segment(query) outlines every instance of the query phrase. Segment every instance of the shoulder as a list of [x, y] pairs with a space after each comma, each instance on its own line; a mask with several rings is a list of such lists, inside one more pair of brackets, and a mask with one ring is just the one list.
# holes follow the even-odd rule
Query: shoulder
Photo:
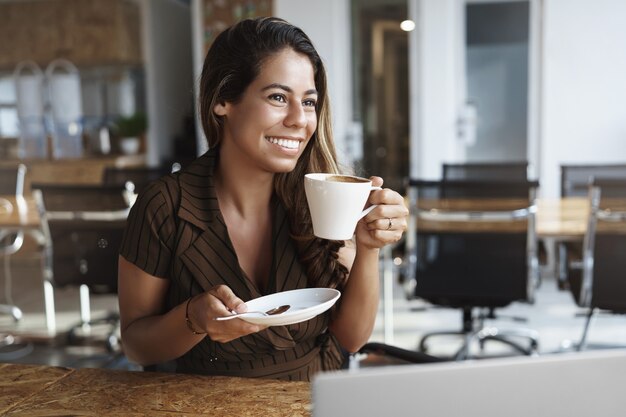
[[131, 211], [139, 212], [145, 215], [154, 215], [158, 213], [161, 216], [170, 216], [175, 214], [181, 194], [177, 178], [177, 173], [169, 174], [149, 184], [138, 197]]

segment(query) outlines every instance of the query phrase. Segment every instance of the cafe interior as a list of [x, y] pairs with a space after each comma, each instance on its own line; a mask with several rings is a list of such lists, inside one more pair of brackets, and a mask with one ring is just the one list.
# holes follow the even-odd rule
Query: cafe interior
[[[565, 368], [551, 368], [562, 360], [573, 367], [577, 381], [603, 381], [587, 389], [594, 416], [624, 415], [624, 396], [609, 396], [626, 376], [626, 371], [626, 225], [626, 48], [626, 2], [615, 0], [0, 0], [0, 357], [0, 415], [33, 415], [46, 410], [82, 415], [165, 415], [171, 412], [222, 415], [377, 415], [378, 406], [419, 413], [419, 391], [409, 387], [421, 378], [437, 382], [436, 370], [486, 372], [485, 364], [500, 364], [508, 373], [470, 377], [467, 400], [445, 406], [439, 401], [427, 415], [502, 415], [491, 405], [472, 400], [473, 385], [505, 383], [511, 390], [500, 390], [503, 399], [516, 393], [529, 396], [516, 408], [528, 415], [527, 404], [541, 402], [546, 415], [584, 415]], [[347, 375], [375, 375], [377, 404], [367, 401], [368, 383], [350, 385], [349, 376], [334, 390], [307, 383], [177, 375], [166, 364], [154, 374], [126, 359], [120, 335], [117, 292], [117, 256], [128, 210], [149, 182], [184, 168], [207, 148], [196, 114], [198, 81], [205, 53], [218, 33], [240, 19], [274, 15], [301, 27], [311, 38], [327, 67], [336, 149], [344, 170], [365, 177], [376, 175], [404, 196], [411, 215], [403, 240], [380, 251], [380, 306], [371, 340], [347, 360]], [[520, 387], [527, 364], [539, 375], [533, 382], [544, 388]], [[348, 402], [362, 404], [359, 413], [323, 407]], [[406, 393], [389, 404], [384, 401], [390, 391]], [[560, 390], [572, 404], [554, 401]]]

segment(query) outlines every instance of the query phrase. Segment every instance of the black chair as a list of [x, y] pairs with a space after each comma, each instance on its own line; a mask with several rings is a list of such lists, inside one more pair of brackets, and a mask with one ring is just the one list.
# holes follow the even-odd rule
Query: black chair
[[[528, 173], [529, 165], [527, 161], [511, 161], [507, 162], [500, 162], [446, 163], [442, 164], [442, 179], [447, 180], [493, 181], [526, 181], [528, 177]], [[538, 244], [538, 255], [539, 261], [542, 266], [548, 264], [548, 249], [544, 241], [540, 240]]]
[[610, 179], [626, 179], [626, 164], [564, 164], [560, 166], [560, 191], [562, 197], [571, 197], [575, 196], [582, 197], [587, 197], [589, 190], [589, 186], [595, 178]]
[[444, 163], [442, 166], [442, 179], [447, 180], [505, 181], [523, 181], [527, 180], [528, 170], [528, 162], [513, 162], [495, 162], [473, 163]]
[[577, 305], [587, 309], [586, 319], [579, 343], [574, 346], [578, 351], [588, 348], [587, 338], [591, 321], [596, 312], [602, 311], [614, 314], [626, 314], [626, 180], [604, 179], [594, 179], [589, 187], [590, 211], [582, 252], [582, 262], [573, 262], [569, 264], [568, 276], [571, 292]]
[[[406, 286], [409, 297], [423, 299], [435, 305], [460, 309], [463, 314], [461, 330], [442, 331], [424, 335], [419, 344], [419, 351], [428, 352], [428, 340], [437, 335], [461, 335], [465, 339], [453, 359], [460, 360], [468, 358], [471, 344], [476, 340], [482, 347], [486, 341], [497, 340], [526, 355], [536, 354], [538, 347], [538, 337], [535, 331], [520, 328], [503, 331], [494, 327], [485, 327], [485, 319], [496, 318], [494, 310], [516, 301], [533, 302], [534, 290], [538, 282], [537, 242], [535, 228], [535, 196], [538, 185], [537, 181], [430, 181], [410, 180], [410, 205], [412, 212], [408, 233], [412, 237], [407, 246], [408, 258], [406, 276], [410, 278]], [[528, 341], [524, 347], [517, 339]]]
[[102, 184], [106, 185], [125, 185], [131, 190], [138, 194], [142, 192], [148, 184], [175, 170], [180, 169], [180, 164], [175, 163], [170, 166], [150, 167], [130, 167], [126, 168], [110, 167], [106, 167], [103, 172]]
[[[587, 197], [589, 192], [589, 186], [596, 178], [609, 179], [619, 179], [626, 180], [626, 164], [562, 164], [560, 167], [560, 191], [561, 197]], [[582, 254], [582, 246], [581, 242], [571, 241], [559, 242], [556, 249], [556, 271], [557, 281], [559, 288], [567, 290], [571, 281], [568, 277], [568, 263], [581, 260]]]
[[[0, 256], [2, 256], [5, 287], [6, 291], [4, 295], [5, 303], [0, 303], [0, 314], [10, 314], [17, 323], [23, 316], [21, 309], [13, 302], [10, 290], [12, 285], [12, 277], [10, 263], [10, 257], [22, 248], [24, 240], [24, 235], [23, 231], [18, 231], [2, 230], [0, 227]], [[14, 196], [17, 198], [23, 197], [25, 177], [27, 170], [25, 165], [21, 164], [17, 164], [13, 166], [0, 167], [0, 195]], [[8, 201], [2, 201], [2, 210], [15, 210], [16, 208]]]
[[92, 326], [103, 324], [107, 325], [106, 344], [111, 351], [119, 350], [119, 314], [112, 313], [100, 319], [92, 320], [89, 307], [90, 294], [117, 294], [118, 254], [129, 208], [125, 195], [126, 191], [124, 186], [49, 185], [32, 184], [32, 190], [40, 211], [46, 241], [44, 250], [45, 266], [44, 287], [46, 314], [49, 320], [49, 327], [56, 328], [54, 317], [54, 289], [69, 286], [80, 287], [80, 300], [81, 322], [68, 331], [68, 340], [73, 343], [81, 339], [81, 334], [85, 332], [85, 338], [89, 338]]

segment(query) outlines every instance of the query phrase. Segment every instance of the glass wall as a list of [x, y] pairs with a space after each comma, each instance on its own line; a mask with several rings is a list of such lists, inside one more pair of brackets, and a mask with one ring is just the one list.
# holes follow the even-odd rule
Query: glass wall
[[528, 86], [530, 13], [528, 1], [499, 2], [466, 4], [466, 35], [465, 39], [467, 91], [468, 100], [475, 108], [477, 116], [476, 135], [475, 143], [467, 147], [467, 161], [527, 161]]

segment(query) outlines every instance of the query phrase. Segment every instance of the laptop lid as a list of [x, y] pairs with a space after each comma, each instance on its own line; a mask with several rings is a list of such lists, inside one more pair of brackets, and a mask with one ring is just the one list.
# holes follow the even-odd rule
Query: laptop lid
[[626, 349], [590, 352], [557, 354], [538, 357], [521, 357], [459, 362], [381, 367], [318, 374], [312, 383], [313, 417], [383, 417], [387, 416], [452, 417], [458, 416], [477, 417], [526, 417], [587, 416], [620, 417], [626, 416]]

